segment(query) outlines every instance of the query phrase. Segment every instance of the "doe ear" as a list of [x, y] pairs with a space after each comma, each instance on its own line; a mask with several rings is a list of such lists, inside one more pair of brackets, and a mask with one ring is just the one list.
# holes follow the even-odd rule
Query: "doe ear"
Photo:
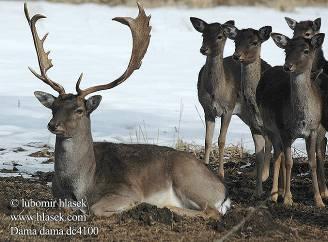
[[224, 24], [222, 25], [224, 33], [229, 39], [235, 40], [236, 37], [238, 33], [238, 28], [233, 25], [228, 24]]
[[283, 49], [285, 49], [288, 43], [288, 42], [290, 39], [286, 36], [282, 34], [276, 33], [271, 33], [271, 37], [274, 41], [277, 46]]
[[319, 33], [315, 35], [311, 38], [311, 44], [316, 50], [316, 48], [320, 48], [323, 42], [324, 42], [325, 34], [323, 33]]
[[190, 20], [194, 28], [199, 32], [203, 33], [203, 32], [205, 28], [208, 24], [205, 21], [198, 18], [192, 17], [190, 17]]
[[228, 21], [223, 24], [226, 25], [230, 25], [235, 26], [235, 21], [233, 20], [228, 20]]
[[265, 26], [259, 29], [259, 35], [260, 39], [262, 42], [267, 41], [270, 37], [270, 35], [272, 31], [272, 27], [270, 26]]
[[321, 18], [318, 18], [314, 20], [313, 23], [313, 27], [312, 27], [314, 31], [319, 31], [321, 26]]
[[51, 94], [40, 91], [35, 91], [34, 93], [35, 97], [39, 100], [39, 102], [45, 106], [46, 107], [50, 109], [52, 108], [53, 104], [56, 99], [57, 98], [52, 95]]
[[92, 113], [99, 105], [102, 99], [102, 96], [100, 95], [94, 95], [96, 96], [92, 96], [86, 100], [86, 110], [88, 114]]
[[293, 30], [295, 29], [297, 22], [297, 21], [288, 17], [285, 17], [285, 19], [289, 27]]

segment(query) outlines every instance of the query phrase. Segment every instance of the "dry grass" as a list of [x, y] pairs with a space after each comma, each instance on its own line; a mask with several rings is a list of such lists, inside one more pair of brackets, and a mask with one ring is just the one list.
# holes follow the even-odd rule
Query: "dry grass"
[[[269, 0], [140, 0], [144, 6], [149, 7], [153, 7], [173, 5], [184, 5], [190, 7], [210, 7], [224, 5], [235, 5], [254, 6], [259, 5], [266, 6], [278, 9], [283, 11], [287, 10], [292, 9], [298, 6], [328, 5], [328, 0], [277, 0], [273, 1]], [[94, 3], [114, 5], [123, 5], [134, 6], [136, 1], [137, 0], [50, 0], [48, 1], [56, 2], [79, 3]]]

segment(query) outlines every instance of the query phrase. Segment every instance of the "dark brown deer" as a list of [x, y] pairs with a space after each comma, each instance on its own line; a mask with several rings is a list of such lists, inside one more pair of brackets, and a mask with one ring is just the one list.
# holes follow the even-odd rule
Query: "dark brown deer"
[[109, 216], [132, 207], [142, 202], [150, 203], [161, 207], [166, 206], [177, 212], [189, 215], [219, 216], [220, 212], [223, 215], [230, 205], [230, 201], [226, 196], [226, 189], [222, 181], [216, 176], [202, 163], [186, 152], [179, 152], [171, 148], [152, 145], [136, 145], [118, 144], [103, 142], [93, 142], [91, 131], [90, 115], [98, 106], [102, 97], [98, 95], [85, 99], [86, 96], [97, 91], [111, 89], [124, 82], [140, 65], [149, 45], [151, 28], [149, 24], [150, 19], [139, 4], [139, 16], [135, 19], [128, 17], [119, 17], [112, 19], [128, 26], [132, 32], [133, 42], [132, 54], [127, 68], [123, 75], [114, 81], [104, 85], [95, 86], [85, 89], [80, 88], [82, 74], [78, 80], [76, 86], [77, 94], [67, 94], [61, 85], [51, 80], [47, 75], [47, 71], [53, 66], [43, 46], [46, 36], [40, 40], [35, 26], [37, 21], [45, 16], [37, 14], [30, 18], [26, 4], [24, 4], [25, 14], [31, 30], [37, 54], [40, 70], [40, 74], [29, 68], [34, 75], [59, 93], [58, 97], [40, 91], [34, 92], [37, 99], [46, 107], [52, 110], [53, 116], [47, 127], [56, 136], [55, 153], [55, 173], [53, 183], [53, 194], [55, 198], [78, 200], [85, 199], [89, 204], [91, 213], [100, 216]]
[[[205, 150], [205, 163], [208, 165], [211, 149], [216, 117], [220, 117], [221, 121], [220, 134], [218, 139], [219, 151], [219, 172], [220, 176], [224, 177], [224, 169], [223, 162], [225, 141], [228, 127], [230, 123], [232, 115], [236, 114], [246, 123], [248, 123], [247, 107], [240, 101], [240, 82], [241, 84], [240, 64], [233, 60], [231, 56], [223, 58], [223, 52], [227, 37], [230, 31], [229, 26], [234, 26], [234, 21], [229, 21], [224, 24], [214, 23], [208, 24], [203, 20], [192, 17], [190, 19], [195, 29], [203, 35], [203, 43], [200, 52], [206, 56], [206, 62], [200, 71], [198, 79], [198, 98], [204, 110], [206, 125]], [[254, 141], [256, 149], [259, 150], [266, 144], [264, 138], [253, 134]], [[269, 172], [268, 166], [261, 176], [263, 180], [267, 179]], [[271, 150], [269, 147], [265, 156], [267, 159], [266, 164], [270, 163], [270, 154]], [[261, 61], [263, 71], [271, 67], [266, 62]], [[258, 158], [262, 160], [261, 154]], [[259, 162], [263, 165], [263, 160]], [[266, 145], [270, 147], [271, 143]]]
[[[268, 25], [257, 30], [250, 28], [240, 30], [234, 26], [228, 26], [229, 30], [228, 38], [234, 40], [235, 44], [235, 51], [233, 55], [233, 58], [241, 63], [241, 96], [240, 98], [244, 113], [241, 114], [243, 120], [251, 129], [255, 145], [256, 163], [257, 172], [256, 187], [257, 189], [256, 194], [261, 195], [263, 191], [262, 186], [262, 181], [261, 177], [263, 166], [263, 160], [266, 160], [267, 170], [269, 170], [269, 163], [270, 159], [268, 157], [264, 157], [265, 153], [270, 154], [272, 144], [264, 134], [263, 129], [263, 123], [256, 101], [256, 89], [262, 73], [261, 64], [261, 45], [270, 38], [270, 34], [272, 31], [272, 27]], [[257, 140], [265, 140], [266, 147], [263, 142]], [[268, 148], [270, 152], [263, 152]]]
[[[326, 131], [328, 128], [328, 63], [325, 58], [323, 52], [322, 47], [316, 50], [314, 59], [312, 67], [312, 71], [313, 79], [319, 85], [321, 94], [323, 99], [323, 103], [322, 122], [323, 127], [320, 127], [318, 131], [317, 149], [317, 153], [318, 173], [320, 189], [322, 197], [328, 198], [328, 190], [326, 186], [324, 170], [324, 162], [326, 150], [327, 142], [327, 138], [325, 137]], [[310, 20], [297, 22], [297, 21], [287, 17], [285, 17], [286, 22], [293, 31], [293, 38], [300, 37], [308, 38], [312, 38], [316, 34], [320, 32], [321, 22], [321, 18], [318, 18], [313, 21]]]
[[[311, 70], [316, 50], [320, 48], [324, 40], [324, 34], [316, 34], [312, 38], [308, 39], [301, 37], [291, 39], [281, 34], [273, 33], [271, 36], [278, 47], [284, 49], [286, 53], [286, 57], [284, 66], [276, 66], [266, 71], [263, 75], [258, 85], [256, 96], [258, 104], [264, 124], [264, 130], [272, 142], [274, 149], [274, 174], [272, 190], [272, 200], [277, 202], [278, 194], [278, 178], [282, 154], [284, 152], [286, 171], [286, 184], [284, 198], [284, 204], [289, 205], [293, 203], [292, 195], [290, 190], [291, 170], [293, 163], [291, 152], [291, 144], [298, 138], [305, 138], [309, 162], [311, 170], [315, 204], [319, 207], [324, 206], [320, 192], [317, 177], [316, 146], [317, 138], [317, 131], [321, 123], [322, 109], [322, 100], [319, 89], [316, 83], [311, 80]], [[284, 71], [288, 72], [287, 79]]]
[[[288, 25], [293, 31], [293, 38], [298, 37], [311, 38], [316, 34], [320, 32], [321, 22], [321, 18], [318, 18], [313, 21], [310, 20], [297, 22], [296, 20], [286, 17], [285, 18], [285, 19]], [[315, 57], [313, 63], [312, 70], [316, 72], [317, 71], [321, 69], [323, 69], [323, 74], [324, 72], [327, 76], [328, 74], [328, 63], [324, 56], [324, 54], [322, 48], [320, 48], [315, 52]]]

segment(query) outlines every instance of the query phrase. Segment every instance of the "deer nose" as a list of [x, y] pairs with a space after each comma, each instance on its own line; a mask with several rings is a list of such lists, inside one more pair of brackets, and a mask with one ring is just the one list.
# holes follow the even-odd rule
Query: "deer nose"
[[201, 46], [200, 51], [203, 55], [207, 55], [206, 54], [208, 50], [208, 48], [206, 47], [202, 47]]
[[289, 72], [292, 70], [293, 66], [293, 64], [287, 63], [285, 63], [283, 67], [284, 71]]
[[48, 127], [49, 131], [53, 132], [57, 130], [60, 125], [60, 124], [53, 120], [52, 120], [48, 123]]
[[241, 55], [240, 54], [235, 52], [233, 55], [233, 59], [236, 61], [238, 61], [240, 59]]

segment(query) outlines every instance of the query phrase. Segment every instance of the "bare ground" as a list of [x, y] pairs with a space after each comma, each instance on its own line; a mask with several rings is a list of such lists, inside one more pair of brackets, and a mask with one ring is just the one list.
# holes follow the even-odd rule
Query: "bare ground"
[[[39, 173], [34, 180], [29, 180], [18, 177], [14, 178], [0, 178], [0, 241], [36, 241], [65, 239], [77, 240], [124, 241], [212, 241], [220, 239], [231, 241], [296, 241], [304, 240], [311, 241], [328, 241], [328, 208], [320, 209], [314, 207], [311, 178], [307, 173], [309, 169], [303, 157], [296, 159], [293, 169], [292, 191], [295, 204], [290, 207], [285, 207], [281, 203], [273, 204], [267, 199], [272, 181], [270, 177], [264, 184], [264, 188], [267, 192], [262, 199], [256, 199], [252, 196], [255, 185], [255, 180], [250, 173], [254, 168], [254, 156], [247, 154], [243, 154], [243, 158], [240, 158], [242, 152], [237, 149], [227, 149], [227, 160], [225, 164], [226, 174], [226, 182], [230, 192], [230, 196], [233, 202], [233, 208], [220, 221], [208, 220], [201, 218], [188, 218], [179, 216], [166, 209], [160, 209], [152, 205], [142, 204], [131, 210], [108, 218], [87, 217], [87, 222], [60, 222], [12, 221], [10, 214], [34, 214], [38, 213], [55, 214], [62, 213], [66, 215], [73, 212], [57, 208], [48, 209], [44, 208], [11, 208], [10, 199], [52, 200], [51, 190], [46, 184], [51, 178], [52, 174], [45, 174]], [[38, 232], [42, 227], [65, 230], [72, 228], [87, 227], [99, 227], [99, 234], [95, 236], [86, 235], [64, 236], [56, 236], [52, 235], [42, 236], [10, 235], [10, 227], [29, 228], [35, 228]], [[216, 150], [211, 159], [210, 169], [216, 172], [218, 165], [216, 161], [217, 153]], [[194, 153], [197, 157], [202, 158], [204, 152], [187, 147], [188, 151]]]

